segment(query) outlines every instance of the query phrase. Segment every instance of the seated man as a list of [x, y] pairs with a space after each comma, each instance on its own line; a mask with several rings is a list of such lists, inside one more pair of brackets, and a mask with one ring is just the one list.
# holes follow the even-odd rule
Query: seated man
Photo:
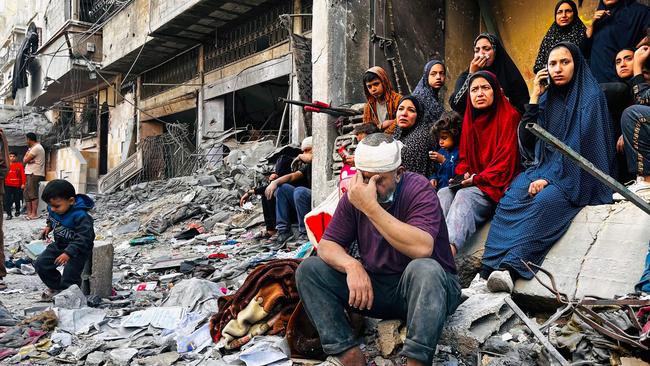
[[379, 129], [387, 134], [392, 134], [397, 126], [396, 119], [395, 120], [398, 104], [401, 98], [400, 94], [395, 92], [386, 72], [383, 68], [376, 66], [367, 70], [363, 78], [365, 95], [367, 100], [363, 115], [363, 122], [375, 124]]
[[288, 240], [293, 239], [293, 234], [291, 228], [291, 222], [297, 220], [299, 227], [299, 236], [295, 239], [302, 244], [308, 240], [304, 219], [305, 215], [311, 210], [311, 181], [312, 143], [312, 137], [307, 137], [302, 141], [301, 148], [303, 153], [299, 155], [297, 159], [304, 163], [302, 167], [292, 173], [284, 175], [274, 180], [266, 187], [265, 192], [266, 199], [271, 200], [275, 196], [276, 222], [277, 236], [271, 239], [273, 248], [278, 249], [282, 248]]
[[[635, 52], [633, 68], [634, 74], [631, 82], [636, 104], [624, 110], [621, 120], [621, 125], [624, 142], [625, 154], [629, 172], [637, 175], [636, 182], [627, 189], [643, 197], [648, 197], [650, 193], [650, 84], [644, 77], [643, 71], [650, 63], [650, 45], [644, 45]], [[612, 196], [615, 201], [625, 199], [618, 192]]]
[[[341, 363], [345, 366], [367, 365], [346, 317], [346, 310], [377, 318], [406, 319], [407, 335], [402, 355], [407, 357], [409, 366], [430, 365], [447, 316], [454, 312], [460, 301], [460, 287], [449, 243], [446, 225], [436, 193], [425, 176], [405, 171], [401, 164], [401, 144], [385, 134], [378, 133], [367, 136], [356, 148], [355, 160], [358, 173], [353, 176], [349, 191], [342, 197], [318, 247], [318, 257], [310, 257], [302, 262], [296, 273], [297, 287], [307, 313], [318, 331], [323, 348], [332, 363]], [[349, 246], [357, 240], [361, 261], [357, 260], [348, 254]]]

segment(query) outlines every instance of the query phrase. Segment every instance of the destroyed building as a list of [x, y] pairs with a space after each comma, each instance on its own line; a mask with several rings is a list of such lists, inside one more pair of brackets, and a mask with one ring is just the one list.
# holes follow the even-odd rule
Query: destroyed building
[[[187, 313], [213, 311], [216, 301], [204, 292], [234, 295], [254, 266], [272, 259], [301, 258], [301, 249], [269, 254], [263, 244], [251, 238], [260, 222], [259, 201], [247, 208], [237, 207], [239, 195], [261, 179], [265, 157], [278, 147], [314, 136], [313, 207], [324, 200], [337, 186], [336, 146], [351, 129], [337, 129], [335, 117], [324, 113], [312, 113], [278, 100], [320, 101], [345, 108], [364, 101], [362, 75], [371, 65], [383, 66], [401, 94], [411, 93], [428, 59], [444, 59], [449, 77], [445, 101], [456, 76], [468, 67], [475, 35], [486, 30], [501, 37], [530, 87], [539, 37], [552, 21], [548, 3], [534, 0], [411, 0], [407, 1], [371, 0], [28, 0], [0, 3], [0, 127], [9, 134], [11, 148], [24, 153], [23, 133], [37, 132], [47, 148], [47, 180], [59, 178], [72, 182], [78, 192], [109, 193], [97, 195], [105, 208], [98, 210], [99, 248], [115, 247], [114, 292], [100, 300], [88, 297], [93, 310], [65, 309], [58, 315], [67, 326], [77, 312], [85, 314], [83, 328], [52, 333], [52, 344], [37, 343], [27, 356], [60, 357], [56, 362], [123, 363], [149, 358], [150, 364], [218, 362], [222, 354], [177, 348], [183, 341], [159, 344], [164, 327], [138, 323], [129, 314], [159, 316], [158, 309], [177, 325], [182, 320], [201, 327], [177, 329], [178, 335], [206, 338], [206, 319], [193, 319]], [[642, 271], [650, 227], [649, 217], [630, 203], [585, 208], [547, 257], [544, 266], [554, 272], [558, 287], [568, 295], [563, 306], [586, 306], [579, 300], [588, 295], [610, 298], [631, 292]], [[517, 354], [522, 357], [506, 359], [515, 364], [543, 364], [533, 354], [544, 354], [529, 327], [509, 305], [510, 296], [474, 298], [451, 319], [440, 349], [440, 364], [462, 364], [478, 355], [485, 364], [497, 364], [499, 356]], [[399, 322], [379, 323], [368, 319], [368, 350], [377, 365], [391, 365], [402, 337]], [[535, 281], [518, 281], [512, 298], [532, 316], [534, 311], [552, 315], [556, 295]], [[489, 229], [489, 223], [479, 230], [461, 256], [468, 266], [475, 266]], [[614, 349], [621, 345], [592, 332], [574, 344], [553, 338], [553, 345], [574, 346], [601, 342]], [[10, 238], [11, 249], [24, 247], [37, 234], [27, 229]], [[188, 304], [178, 297], [194, 286], [200, 305]], [[587, 19], [599, 1], [584, 0], [580, 16]], [[105, 317], [111, 318], [112, 340], [94, 338], [108, 327]], [[276, 351], [282, 348], [271, 339], [258, 342], [259, 348]], [[10, 308], [26, 307], [31, 315], [40, 313], [28, 300]], [[550, 323], [544, 332], [562, 334], [564, 326]], [[126, 346], [120, 342], [131, 335], [138, 340]], [[129, 333], [115, 324], [135, 324]], [[647, 305], [649, 300], [634, 298], [629, 302]], [[611, 252], [622, 245], [627, 249], [618, 256]], [[37, 285], [31, 283], [24, 290], [30, 296]], [[72, 345], [62, 333], [75, 333]], [[236, 362], [231, 354], [223, 362]]]

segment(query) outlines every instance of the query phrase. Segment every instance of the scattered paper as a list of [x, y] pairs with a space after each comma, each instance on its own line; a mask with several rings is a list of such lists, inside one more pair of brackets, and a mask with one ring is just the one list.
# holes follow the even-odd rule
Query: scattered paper
[[272, 364], [277, 365], [283, 365], [286, 363], [280, 361], [286, 361], [287, 365], [291, 365], [291, 362], [289, 358], [290, 350], [287, 340], [277, 336], [256, 336], [248, 344], [243, 347], [239, 359], [247, 364], [245, 366], [264, 366]]
[[192, 333], [188, 336], [178, 336], [177, 341], [177, 352], [182, 353], [193, 352], [198, 353], [200, 352], [212, 343], [212, 339], [210, 333], [209, 323], [207, 323]]
[[82, 334], [89, 331], [90, 327], [103, 321], [106, 315], [105, 310], [87, 307], [83, 308], [77, 309], [67, 309], [55, 308], [58, 319], [58, 328], [64, 331], [77, 334]]
[[134, 312], [122, 320], [121, 326], [127, 328], [137, 327], [138, 328], [147, 327], [150, 325], [156, 328], [167, 329], [173, 329], [177, 327], [184, 316], [186, 311], [184, 307], [156, 307]]

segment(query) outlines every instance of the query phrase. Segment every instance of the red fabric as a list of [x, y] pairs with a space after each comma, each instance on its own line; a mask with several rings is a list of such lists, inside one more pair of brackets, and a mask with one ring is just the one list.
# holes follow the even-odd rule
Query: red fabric
[[26, 183], [26, 178], [23, 164], [19, 162], [15, 162], [10, 164], [9, 170], [7, 175], [5, 179], [5, 185], [11, 187], [19, 188]]
[[320, 241], [323, 235], [332, 218], [331, 214], [324, 212], [322, 212], [316, 215], [307, 217], [305, 220], [306, 224], [315, 236], [317, 242], [321, 242]]
[[476, 186], [497, 203], [503, 196], [505, 191], [519, 171], [519, 159], [517, 129], [521, 118], [520, 114], [510, 103], [505, 96], [495, 75], [486, 71], [478, 73], [487, 79], [494, 89], [494, 103], [489, 111], [476, 116], [476, 110], [472, 107], [470, 93], [468, 92], [468, 100], [463, 123], [459, 149], [459, 161], [456, 168], [456, 174], [476, 174], [473, 181]]

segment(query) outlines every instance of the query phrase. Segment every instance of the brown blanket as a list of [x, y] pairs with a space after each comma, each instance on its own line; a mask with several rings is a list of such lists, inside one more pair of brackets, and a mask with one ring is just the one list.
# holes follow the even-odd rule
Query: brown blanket
[[242, 286], [235, 294], [218, 298], [218, 305], [219, 311], [210, 318], [210, 330], [213, 341], [217, 343], [222, 337], [224, 328], [232, 321], [244, 323], [242, 324], [230, 324], [238, 327], [251, 327], [255, 324], [246, 324], [246, 319], [238, 319], [238, 315], [254, 300], [261, 306], [256, 309], [249, 307], [248, 312], [255, 312], [257, 317], [259, 313], [268, 314], [264, 319], [274, 318], [270, 325], [269, 334], [278, 334], [285, 331], [288, 320], [299, 301], [299, 297], [296, 286], [295, 272], [301, 260], [295, 259], [282, 259], [269, 262], [258, 266], [250, 273]]

